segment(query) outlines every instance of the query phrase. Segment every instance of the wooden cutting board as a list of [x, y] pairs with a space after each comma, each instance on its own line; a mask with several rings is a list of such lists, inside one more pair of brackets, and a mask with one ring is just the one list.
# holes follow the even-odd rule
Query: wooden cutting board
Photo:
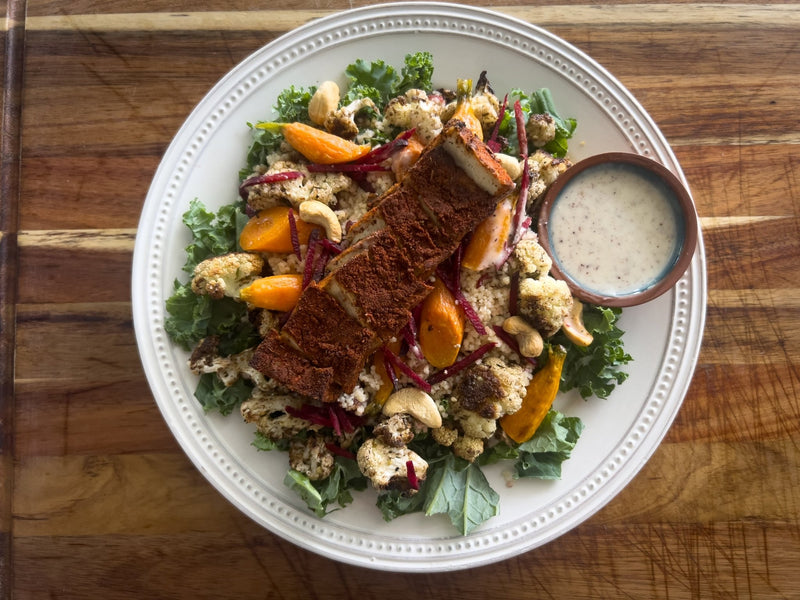
[[670, 141], [689, 181], [701, 219], [708, 262], [708, 312], [703, 347], [690, 391], [666, 439], [633, 482], [593, 518], [543, 547], [501, 563], [464, 572], [430, 575], [387, 574], [344, 565], [301, 549], [256, 525], [220, 496], [181, 452], [157, 409], [139, 363], [131, 319], [130, 265], [140, 209], [159, 159], [185, 117], [219, 78], [257, 48], [311, 19], [367, 2], [297, 0], [130, 2], [8, 0], [5, 7], [0, 222], [0, 349], [2, 353], [2, 493], [0, 497], [0, 598], [282, 598], [485, 597], [508, 598], [791, 598], [800, 595], [800, 457], [800, 376], [800, 228], [798, 192], [800, 4], [702, 4], [690, 2], [512, 4], [493, 8], [549, 29], [594, 57], [634, 93]]

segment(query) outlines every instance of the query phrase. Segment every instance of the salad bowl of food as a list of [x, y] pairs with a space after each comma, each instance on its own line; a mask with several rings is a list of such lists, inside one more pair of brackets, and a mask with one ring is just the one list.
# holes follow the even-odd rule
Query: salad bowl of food
[[699, 350], [705, 303], [705, 277], [701, 237], [690, 267], [670, 292], [647, 304], [622, 310], [576, 302], [565, 283], [552, 276], [550, 259], [536, 239], [534, 216], [547, 188], [576, 161], [595, 153], [618, 150], [647, 155], [683, 178], [666, 141], [638, 103], [613, 77], [577, 49], [538, 28], [493, 12], [450, 4], [399, 3], [349, 11], [310, 23], [263, 47], [224, 77], [190, 115], [165, 154], [145, 203], [133, 261], [134, 317], [140, 353], [159, 409], [188, 456], [222, 494], [261, 525], [305, 548], [351, 564], [403, 571], [445, 571], [498, 561], [549, 541], [591, 516], [630, 481], [661, 440], [683, 399]]

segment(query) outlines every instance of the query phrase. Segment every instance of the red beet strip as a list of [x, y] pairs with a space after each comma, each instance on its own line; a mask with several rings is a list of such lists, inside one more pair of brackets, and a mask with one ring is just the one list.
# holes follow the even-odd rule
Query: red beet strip
[[240, 184], [239, 191], [240, 197], [245, 200], [247, 200], [247, 188], [248, 188], [254, 185], [267, 184], [290, 180], [302, 177], [302, 173], [298, 171], [286, 171], [282, 172], [254, 176], [247, 179]]
[[487, 331], [476, 311], [464, 295], [460, 288], [459, 284], [453, 280], [453, 278], [440, 267], [437, 271], [437, 274], [464, 312], [465, 315], [479, 335], [486, 335]]
[[432, 385], [443, 381], [456, 374], [477, 361], [490, 350], [497, 345], [493, 342], [488, 342], [454, 364], [435, 373], [428, 378], [428, 382]]
[[301, 249], [300, 247], [299, 236], [296, 219], [293, 210], [288, 210], [288, 218], [290, 233], [291, 242], [294, 253], [299, 260], [302, 260]]
[[406, 461], [407, 475], [410, 487], [415, 490], [419, 490], [419, 482], [416, 474], [414, 465], [412, 460]]
[[499, 130], [505, 115], [507, 109], [508, 95], [506, 94], [503, 100], [503, 102], [498, 113], [498, 117], [491, 134], [487, 142], [487, 145], [492, 152], [496, 153], [503, 149], [502, 148], [498, 140]]
[[382, 162], [389, 158], [392, 154], [408, 145], [408, 140], [415, 132], [415, 127], [401, 133], [393, 140], [375, 148], [365, 155], [352, 163], [357, 164], [377, 164]]
[[324, 445], [332, 454], [346, 458], [355, 460], [356, 456], [349, 451], [335, 444], [329, 442]]
[[310, 235], [308, 243], [304, 265], [302, 288], [305, 289], [311, 282], [313, 280], [315, 268], [316, 252], [317, 241], [319, 236], [319, 229], [313, 229]]
[[430, 384], [419, 376], [413, 369], [406, 364], [389, 349], [384, 346], [384, 356], [391, 365], [405, 374], [421, 389], [426, 392], [430, 392], [431, 388]]
[[328, 410], [329, 416], [335, 435], [342, 437], [342, 430], [340, 422], [336, 412], [332, 406], [328, 406]]

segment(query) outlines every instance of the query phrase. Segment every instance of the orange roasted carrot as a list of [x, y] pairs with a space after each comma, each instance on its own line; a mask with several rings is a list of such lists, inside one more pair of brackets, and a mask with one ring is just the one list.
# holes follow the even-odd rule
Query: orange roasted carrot
[[[290, 208], [286, 206], [276, 206], [260, 211], [245, 224], [240, 235], [239, 243], [244, 251], [289, 253], [293, 250], [289, 217]], [[298, 240], [300, 244], [307, 244], [312, 231], [319, 227], [307, 223], [301, 220], [296, 211], [293, 211], [297, 228]]]
[[437, 278], [434, 283], [433, 289], [424, 300], [421, 309], [418, 338], [420, 347], [425, 358], [431, 365], [437, 368], [446, 368], [454, 363], [460, 350], [464, 331], [464, 317], [452, 294], [442, 282]]
[[535, 373], [528, 386], [520, 409], [514, 413], [505, 415], [498, 420], [504, 432], [513, 440], [518, 443], [524, 442], [532, 437], [550, 409], [559, 389], [561, 374], [566, 355], [566, 350], [562, 346], [550, 347], [548, 354], [548, 361], [544, 367]]
[[285, 274], [264, 277], [257, 279], [252, 283], [240, 290], [240, 298], [255, 307], [284, 312], [293, 309], [297, 303], [303, 290], [303, 276], [299, 274]]
[[503, 250], [509, 237], [512, 220], [512, 205], [510, 200], [506, 199], [498, 204], [493, 214], [482, 221], [474, 231], [465, 249], [462, 259], [462, 265], [474, 271], [479, 271], [492, 265], [496, 259], [503, 255]]
[[457, 79], [457, 90], [456, 109], [452, 118], [460, 120], [480, 139], [483, 140], [483, 130], [481, 122], [475, 114], [472, 103], [472, 79]]
[[391, 166], [393, 173], [394, 171], [396, 181], [400, 181], [415, 163], [423, 151], [425, 146], [416, 134], [412, 134], [407, 140], [407, 145], [393, 156]]
[[353, 161], [367, 154], [372, 148], [368, 145], [360, 145], [335, 135], [300, 122], [282, 124], [281, 131], [288, 144], [311, 162], [322, 164], [335, 164]]

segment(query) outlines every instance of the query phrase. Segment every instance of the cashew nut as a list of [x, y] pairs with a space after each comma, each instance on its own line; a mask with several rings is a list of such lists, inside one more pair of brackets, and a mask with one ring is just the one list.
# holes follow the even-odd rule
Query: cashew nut
[[337, 216], [329, 206], [317, 200], [308, 200], [301, 203], [298, 208], [300, 219], [307, 223], [319, 225], [325, 229], [328, 239], [336, 243], [340, 242], [342, 238], [342, 228]]
[[536, 357], [540, 355], [544, 348], [544, 344], [541, 334], [527, 323], [521, 316], [511, 316], [505, 320], [502, 327], [504, 331], [514, 336], [519, 345], [520, 353], [526, 357]]
[[509, 155], [501, 153], [496, 153], [493, 155], [512, 180], [517, 180], [522, 174], [522, 165], [518, 159]]
[[585, 327], [582, 316], [583, 309], [583, 305], [580, 301], [573, 299], [572, 307], [563, 320], [562, 328], [568, 339], [577, 345], [585, 347], [590, 345], [593, 340], [593, 336]]
[[309, 119], [316, 124], [323, 125], [327, 117], [337, 109], [340, 98], [340, 91], [338, 85], [332, 81], [323, 81], [315, 92], [309, 102], [308, 109]]
[[410, 415], [429, 427], [434, 428], [438, 428], [442, 426], [442, 419], [437, 406], [431, 396], [422, 390], [412, 387], [407, 387], [399, 390], [391, 394], [384, 403], [382, 411], [385, 415], [390, 416], [399, 413], [405, 413]]

